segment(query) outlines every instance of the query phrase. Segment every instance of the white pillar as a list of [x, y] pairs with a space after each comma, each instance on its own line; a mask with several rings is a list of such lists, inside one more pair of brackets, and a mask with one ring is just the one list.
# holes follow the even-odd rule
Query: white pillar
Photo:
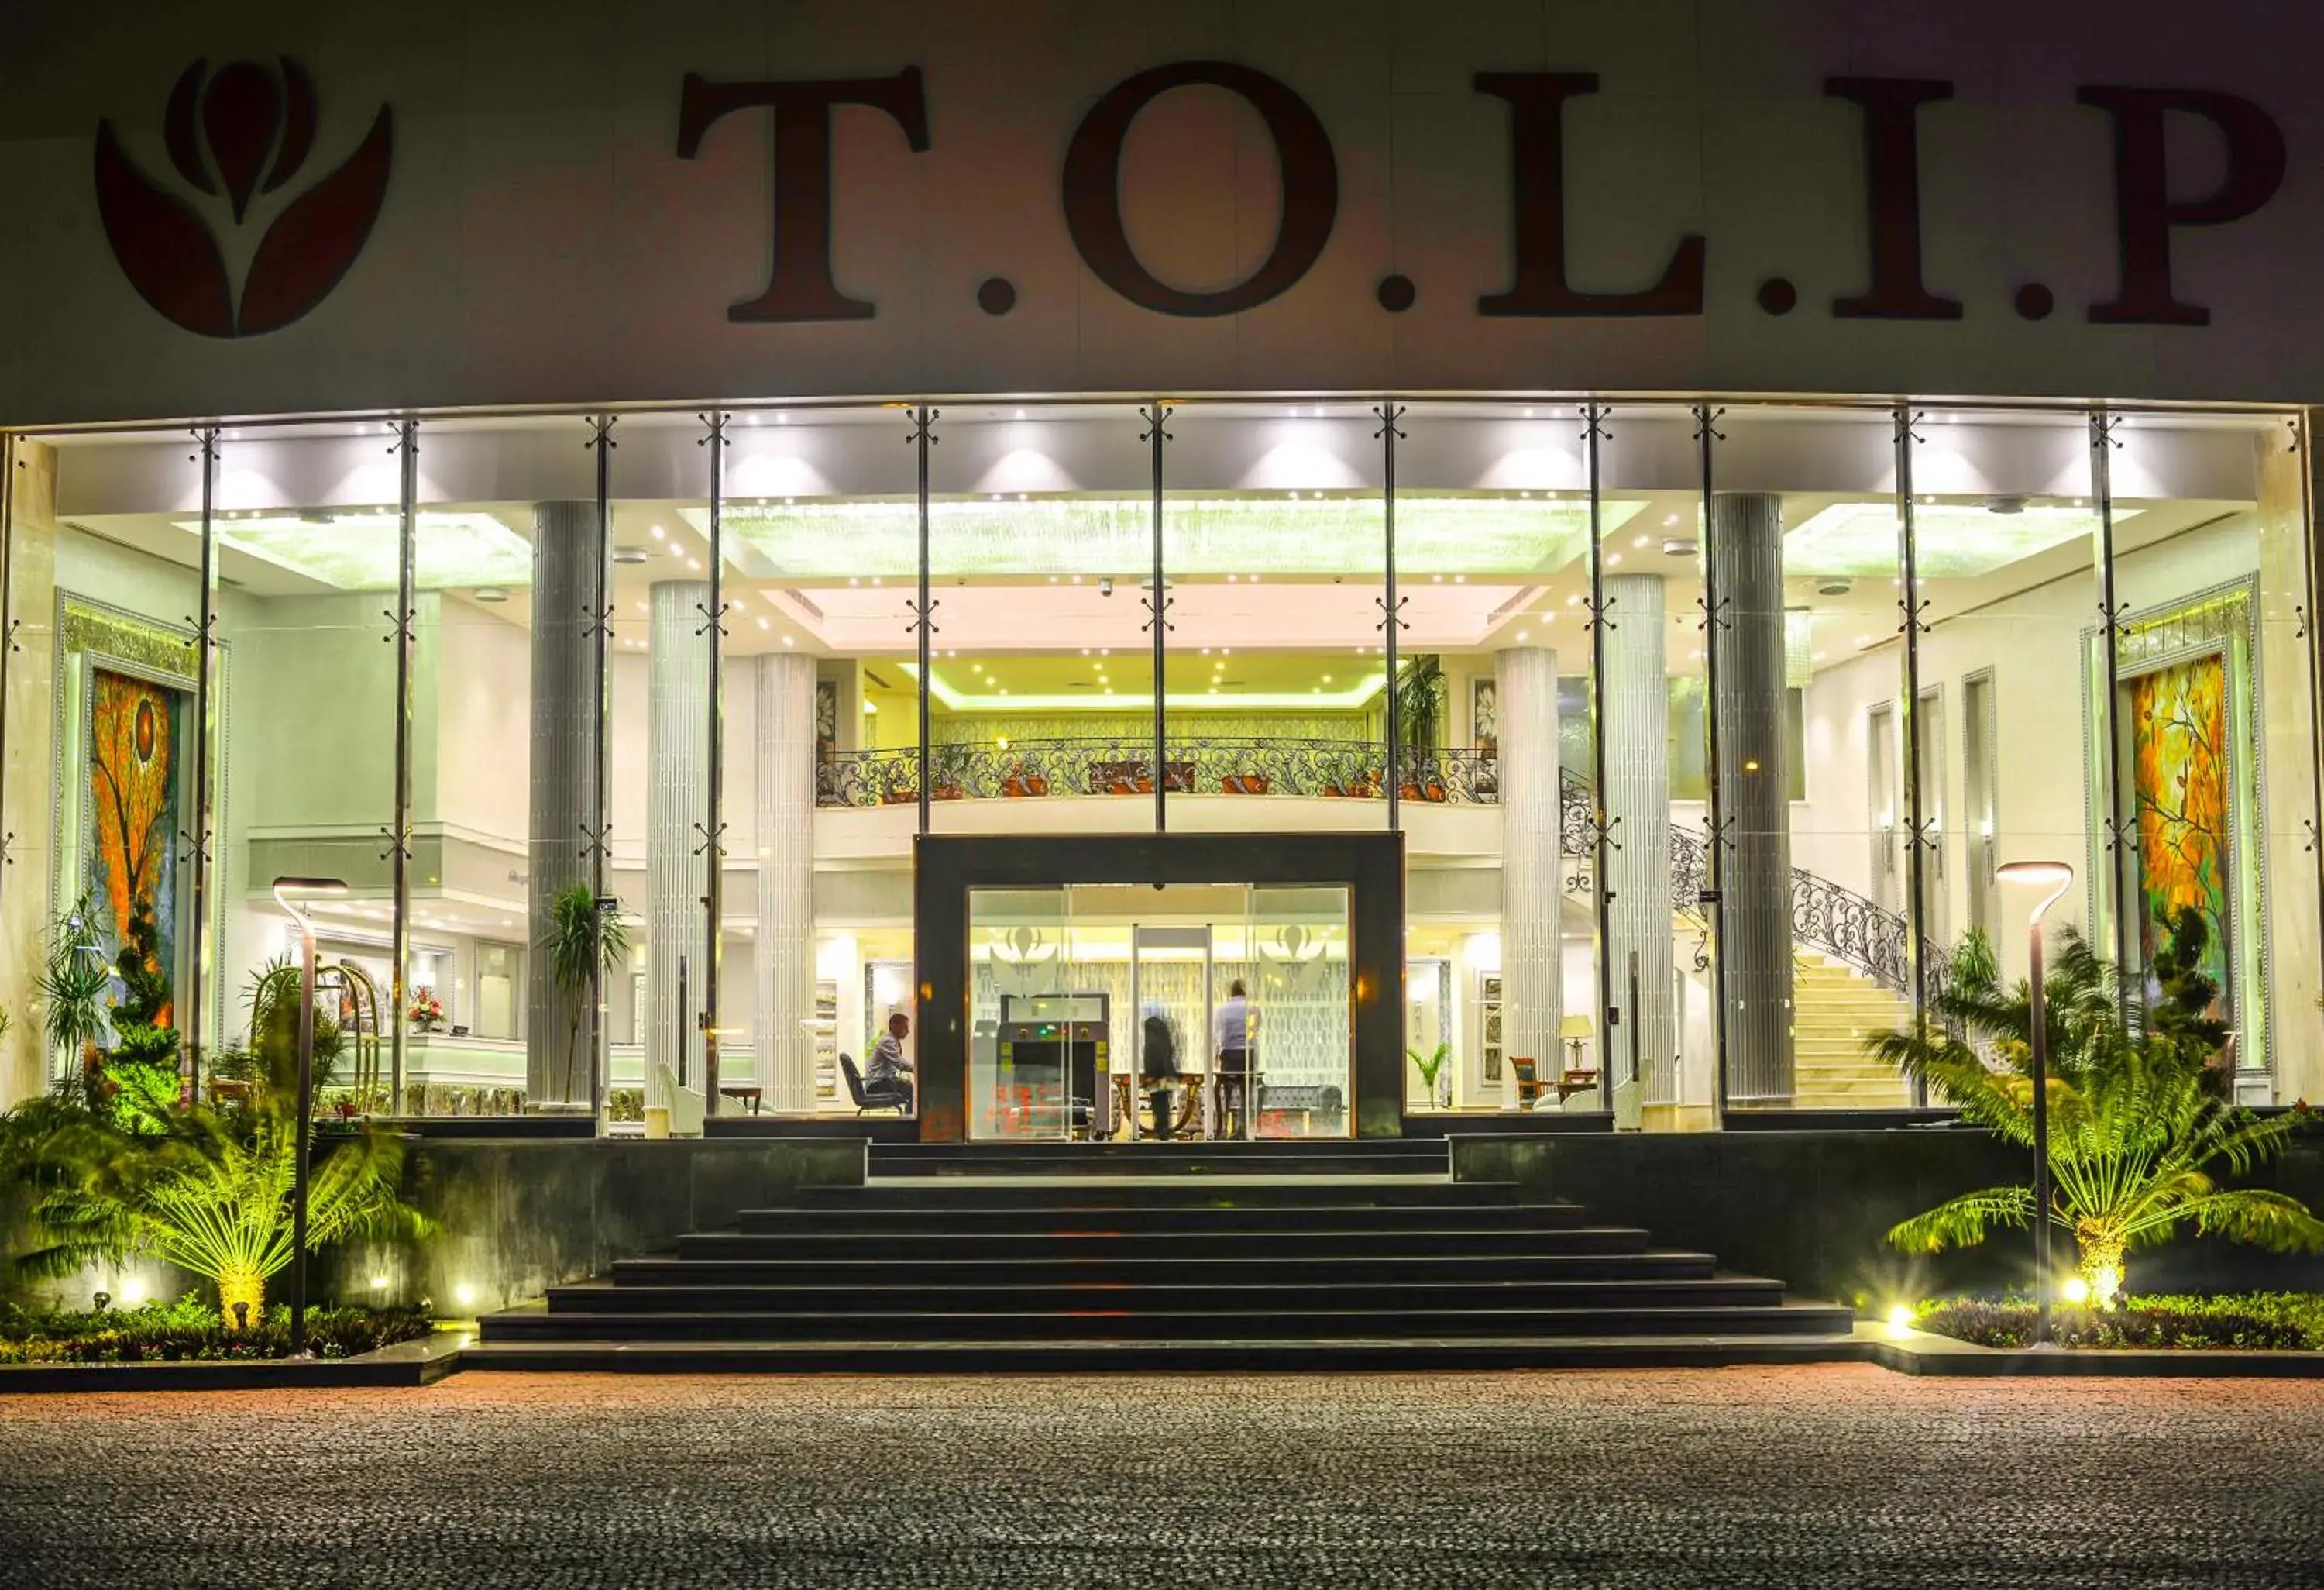
[[[1641, 1104], [1670, 1104], [1677, 1099], [1676, 1059], [1680, 1046], [1675, 999], [1668, 744], [1669, 695], [1664, 582], [1657, 575], [1621, 575], [1604, 580], [1609, 605], [1602, 685], [1606, 814], [1614, 825], [1607, 867], [1609, 975], [1628, 1028], [1605, 1033], [1607, 1057], [1616, 1077], [1626, 1078], [1635, 1041]], [[1639, 994], [1634, 1003], [1629, 994], [1629, 960], [1637, 956]]]
[[[595, 502], [544, 502], [534, 506], [528, 900], [530, 937], [537, 944], [549, 930], [555, 898], [568, 886], [591, 881], [588, 831], [600, 827], [595, 758], [600, 723], [595, 665], [598, 642], [589, 608], [595, 600], [599, 558], [597, 510]], [[591, 1101], [586, 990], [567, 990], [556, 982], [547, 956], [537, 951], [528, 957], [527, 1106], [534, 1111], [586, 1109]]]
[[755, 660], [755, 834], [757, 842], [755, 992], [753, 1049], [765, 1106], [780, 1113], [809, 1113], [815, 1106], [815, 1044], [807, 1022], [814, 1014], [816, 978], [813, 908], [813, 833], [816, 775], [816, 663], [811, 657], [787, 652], [763, 655]]
[[[700, 853], [708, 809], [707, 725], [708, 650], [702, 629], [710, 596], [706, 581], [655, 583], [650, 591], [648, 726], [648, 979], [645, 1101], [649, 1106], [667, 1105], [658, 1085], [658, 1068], [665, 1064], [690, 1087], [703, 1086], [704, 1052], [695, 1013], [702, 1008], [705, 871]], [[681, 957], [686, 968], [686, 999], [681, 1004], [678, 985]]]
[[1561, 931], [1561, 803], [1556, 656], [1549, 648], [1517, 647], [1496, 653], [1499, 717], [1497, 760], [1502, 832], [1501, 867], [1502, 1015], [1504, 1054], [1532, 1058], [1541, 1078], [1558, 1073], [1563, 1009]]

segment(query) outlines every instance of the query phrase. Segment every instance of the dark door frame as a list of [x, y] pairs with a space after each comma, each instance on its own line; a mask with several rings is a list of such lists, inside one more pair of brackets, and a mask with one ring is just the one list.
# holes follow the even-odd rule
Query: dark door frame
[[1405, 957], [1405, 853], [1400, 832], [1144, 834], [1118, 836], [1001, 836], [919, 835], [915, 841], [915, 956], [918, 1106], [922, 1142], [963, 1142], [972, 1009], [968, 947], [968, 896], [972, 890], [1113, 883], [1342, 885], [1350, 891], [1351, 1023], [1353, 1049], [1349, 1108], [1357, 1138], [1397, 1138], [1402, 1133], [1402, 1033]]

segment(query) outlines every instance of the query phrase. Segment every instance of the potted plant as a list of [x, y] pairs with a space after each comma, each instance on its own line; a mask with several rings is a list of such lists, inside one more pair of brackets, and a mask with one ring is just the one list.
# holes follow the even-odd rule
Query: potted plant
[[972, 764], [972, 748], [963, 742], [945, 742], [931, 747], [929, 773], [931, 800], [951, 801], [964, 799], [965, 781]]
[[1435, 753], [1441, 747], [1448, 685], [1437, 654], [1425, 653], [1411, 657], [1397, 680], [1393, 704], [1403, 764], [1399, 770], [1400, 791], [1405, 800], [1442, 801], [1444, 798], [1444, 787], [1434, 767]]
[[1002, 791], [1005, 797], [1024, 798], [1047, 796], [1048, 790], [1048, 781], [1046, 776], [1031, 764], [1021, 761], [1014, 763], [1002, 781]]
[[539, 945], [553, 983], [568, 997], [568, 1078], [586, 1081], [577, 1049], [586, 1012], [595, 1001], [604, 977], [614, 972], [629, 955], [628, 933], [617, 912], [603, 909], [590, 883], [576, 881], [559, 891], [551, 901], [549, 931]]
[[1450, 1100], [1440, 1095], [1439, 1083], [1450, 1053], [1450, 1042], [1440, 1042], [1432, 1051], [1425, 1055], [1416, 1049], [1407, 1049], [1407, 1057], [1420, 1075], [1426, 1094], [1432, 1104], [1441, 1106]]

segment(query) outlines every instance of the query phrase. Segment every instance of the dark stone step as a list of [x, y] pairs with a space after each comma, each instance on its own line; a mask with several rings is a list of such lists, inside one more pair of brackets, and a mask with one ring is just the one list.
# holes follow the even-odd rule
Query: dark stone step
[[1353, 1207], [1478, 1206], [1515, 1203], [1517, 1188], [1511, 1183], [1434, 1181], [1424, 1179], [1349, 1181], [1292, 1178], [1274, 1181], [1223, 1183], [1155, 1177], [1125, 1183], [1015, 1184], [963, 1179], [955, 1185], [906, 1185], [894, 1182], [801, 1187], [795, 1195], [798, 1206], [975, 1209], [1028, 1206], [1119, 1207], [1124, 1206], [1266, 1207], [1329, 1206]]
[[1443, 1168], [1450, 1162], [1443, 1142], [1387, 1138], [1289, 1138], [1206, 1141], [1193, 1139], [1082, 1142], [1012, 1140], [1008, 1142], [873, 1143], [868, 1151], [871, 1163], [883, 1165], [948, 1160], [966, 1162], [1026, 1157], [1089, 1160], [1173, 1161], [1198, 1156], [1250, 1160], [1325, 1159], [1352, 1155], [1380, 1155], [1430, 1161]]
[[1756, 1336], [1838, 1333], [1852, 1324], [1847, 1310], [1775, 1305], [1463, 1308], [1439, 1305], [1392, 1310], [1355, 1308], [1170, 1311], [1122, 1308], [1117, 1293], [1113, 1307], [1056, 1312], [738, 1312], [638, 1313], [521, 1310], [487, 1317], [479, 1327], [484, 1341], [1006, 1341], [1101, 1339], [1231, 1340], [1387, 1339], [1582, 1336]]
[[1646, 1233], [1628, 1227], [1466, 1228], [1434, 1227], [1389, 1230], [1131, 1231], [1103, 1229], [998, 1232], [965, 1225], [954, 1230], [902, 1234], [815, 1232], [691, 1234], [679, 1239], [675, 1257], [696, 1262], [746, 1260], [798, 1262], [1120, 1258], [1314, 1260], [1341, 1262], [1365, 1258], [1586, 1254], [1643, 1252]]
[[897, 1206], [833, 1201], [817, 1206], [742, 1210], [738, 1222], [742, 1234], [775, 1235], [936, 1235], [971, 1241], [1005, 1234], [1134, 1233], [1157, 1235], [1296, 1231], [1355, 1234], [1483, 1226], [1515, 1232], [1574, 1228], [1585, 1216], [1579, 1205], [1417, 1205], [1399, 1206], [1305, 1205], [1263, 1206], [1183, 1205], [1114, 1206], [1062, 1205], [1054, 1192], [1048, 1202], [1010, 1206], [979, 1205], [960, 1196]]
[[623, 1342], [485, 1342], [463, 1352], [463, 1368], [549, 1373], [1040, 1373], [1168, 1372], [1346, 1373], [1386, 1371], [1665, 1368], [1870, 1361], [1866, 1346], [1845, 1333], [1790, 1332], [1757, 1336], [1489, 1337], [1416, 1341], [1397, 1339], [988, 1341], [954, 1343], [831, 1341], [641, 1344]]
[[999, 1177], [1136, 1177], [1153, 1179], [1201, 1175], [1329, 1176], [1333, 1175], [1443, 1177], [1448, 1171], [1441, 1155], [1432, 1159], [1397, 1153], [1352, 1152], [1331, 1156], [1274, 1157], [1264, 1160], [1191, 1151], [1167, 1156], [1138, 1154], [1117, 1157], [1038, 1156], [916, 1160], [906, 1163], [875, 1157], [866, 1169], [872, 1182], [900, 1177], [939, 1177], [962, 1179]]
[[617, 1340], [553, 1342], [488, 1340], [463, 1351], [462, 1367], [517, 1372], [671, 1373], [1109, 1373], [1168, 1372], [1353, 1373], [1382, 1372], [1673, 1368], [1868, 1361], [1868, 1350], [1844, 1331], [1787, 1331], [1781, 1334], [1665, 1336], [1281, 1339], [892, 1342], [858, 1341], [637, 1343]]
[[984, 1244], [933, 1257], [896, 1258], [819, 1256], [802, 1260], [650, 1259], [617, 1262], [611, 1279], [617, 1289], [701, 1288], [953, 1286], [998, 1287], [1100, 1282], [1185, 1287], [1216, 1283], [1333, 1285], [1434, 1280], [1460, 1283], [1538, 1280], [1614, 1281], [1635, 1279], [1709, 1280], [1716, 1268], [1710, 1254], [1685, 1253], [1598, 1253], [1559, 1252], [1370, 1253], [1325, 1257], [1295, 1252], [1217, 1256], [1082, 1243], [1080, 1252], [1065, 1252], [1056, 1238], [1030, 1253], [995, 1254]]

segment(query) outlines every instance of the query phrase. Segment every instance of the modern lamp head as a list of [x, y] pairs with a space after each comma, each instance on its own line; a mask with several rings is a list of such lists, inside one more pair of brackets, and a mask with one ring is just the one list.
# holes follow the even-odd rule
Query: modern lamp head
[[2050, 892], [2034, 907], [2031, 920], [2037, 924], [2048, 909], [2065, 894], [2071, 884], [2074, 874], [2070, 864], [2063, 862], [2030, 860], [2005, 864], [1996, 869], [1996, 880], [2002, 884], [2046, 889]]
[[308, 916], [296, 902], [346, 896], [350, 889], [343, 879], [310, 876], [280, 876], [273, 881], [272, 891], [277, 903], [304, 927], [309, 925]]

